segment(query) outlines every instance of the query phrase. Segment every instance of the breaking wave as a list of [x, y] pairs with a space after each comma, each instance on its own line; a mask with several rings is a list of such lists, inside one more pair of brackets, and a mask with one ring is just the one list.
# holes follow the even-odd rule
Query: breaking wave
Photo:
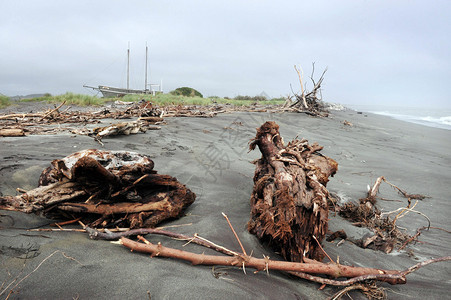
[[388, 116], [400, 120], [413, 123], [431, 127], [441, 128], [451, 130], [451, 116], [447, 116], [437, 117], [429, 116], [409, 115], [405, 114], [393, 113], [385, 111], [373, 111], [371, 113]]

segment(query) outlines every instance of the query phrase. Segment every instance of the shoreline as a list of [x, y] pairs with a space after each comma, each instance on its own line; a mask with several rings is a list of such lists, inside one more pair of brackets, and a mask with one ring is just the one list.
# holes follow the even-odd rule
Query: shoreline
[[[267, 120], [276, 121], [286, 143], [297, 136], [324, 146], [322, 153], [336, 160], [339, 165], [337, 174], [331, 178], [327, 186], [328, 190], [340, 196], [343, 201], [356, 201], [365, 196], [367, 185], [372, 185], [378, 176], [384, 176], [391, 182], [410, 193], [424, 194], [432, 197], [418, 202], [416, 209], [431, 218], [433, 226], [451, 230], [449, 226], [451, 166], [450, 141], [451, 131], [412, 124], [373, 114], [362, 114], [350, 110], [346, 111], [331, 111], [330, 118], [317, 118], [295, 113], [280, 113], [236, 112], [218, 115], [212, 118], [169, 118], [159, 131], [105, 139], [103, 148], [90, 137], [65, 134], [2, 138], [0, 150], [2, 165], [0, 172], [0, 193], [14, 193], [17, 186], [26, 189], [36, 186], [40, 172], [53, 160], [83, 149], [126, 150], [151, 155], [158, 173], [172, 175], [199, 195], [183, 217], [162, 225], [181, 225], [170, 230], [185, 234], [197, 234], [233, 250], [237, 250], [236, 240], [221, 215], [221, 211], [228, 215], [247, 251], [253, 251], [255, 257], [269, 256], [273, 259], [279, 257], [245, 230], [250, 210], [249, 200], [253, 184], [252, 179], [255, 167], [250, 162], [260, 156], [259, 150], [248, 152], [248, 141], [255, 136], [255, 129]], [[155, 299], [177, 299], [207, 298], [225, 299], [324, 298], [339, 290], [330, 286], [319, 292], [317, 284], [293, 278], [278, 272], [245, 275], [240, 269], [230, 269], [216, 279], [210, 267], [196, 267], [177, 260], [155, 258], [131, 253], [122, 246], [103, 241], [91, 241], [86, 234], [57, 232], [33, 233], [23, 230], [54, 222], [34, 215], [0, 211], [1, 261], [15, 277], [24, 263], [20, 258], [28, 247], [35, 256], [29, 259], [23, 274], [29, 273], [46, 257], [57, 249], [80, 261], [81, 265], [59, 255], [53, 257], [35, 273], [22, 282], [18, 297], [53, 298], [88, 298], [147, 297], [148, 290]], [[420, 242], [409, 246], [408, 250], [388, 254], [360, 248], [349, 242], [340, 244], [323, 241], [325, 250], [335, 260], [339, 255], [341, 264], [403, 270], [425, 259], [448, 255], [451, 251], [450, 234], [440, 230], [432, 230], [421, 233]], [[449, 276], [449, 263], [445, 262], [422, 269], [408, 276], [406, 285], [389, 286], [388, 298], [402, 296], [416, 298], [446, 298], [451, 287]], [[407, 205], [391, 187], [382, 187], [380, 197], [402, 201], [379, 201], [378, 205], [385, 213]], [[329, 229], [333, 231], [343, 229], [352, 237], [359, 237], [369, 233], [330, 213]], [[411, 233], [428, 223], [424, 218], [415, 214], [409, 214], [398, 222]], [[161, 237], [150, 237], [151, 241], [181, 249], [183, 243]], [[210, 251], [188, 244], [184, 249], [200, 253]], [[0, 271], [0, 282], [8, 281], [8, 275]], [[361, 293], [350, 293], [356, 299], [364, 299]], [[344, 125], [345, 119], [354, 126]]]
[[418, 124], [425, 126], [444, 129], [451, 130], [451, 108], [433, 108], [423, 107], [425, 108], [417, 107], [404, 107], [377, 105], [349, 105], [348, 107], [353, 110], [368, 113], [385, 116], [398, 120], [411, 123]]

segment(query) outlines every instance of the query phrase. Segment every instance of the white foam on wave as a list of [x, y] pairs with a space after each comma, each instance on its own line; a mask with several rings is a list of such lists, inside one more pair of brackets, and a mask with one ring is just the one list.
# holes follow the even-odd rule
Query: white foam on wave
[[451, 116], [434, 117], [430, 116], [426, 116], [410, 115], [394, 113], [386, 111], [371, 111], [371, 113], [387, 116], [396, 119], [417, 124], [423, 125], [431, 127], [440, 128], [444, 129], [451, 130]]
[[421, 118], [425, 121], [432, 122], [446, 125], [451, 126], [451, 116], [440, 117], [438, 118], [428, 116]]

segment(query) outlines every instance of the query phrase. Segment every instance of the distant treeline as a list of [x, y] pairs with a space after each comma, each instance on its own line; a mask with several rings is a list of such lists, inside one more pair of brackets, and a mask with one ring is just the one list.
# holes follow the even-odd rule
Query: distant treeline
[[[277, 101], [283, 101], [286, 99], [282, 97], [278, 98], [272, 98], [270, 99], [264, 96], [253, 96], [243, 95], [239, 95], [233, 98], [225, 97], [224, 98], [224, 99], [228, 99], [249, 101], [268, 101], [272, 100]], [[220, 97], [212, 96], [209, 98], [218, 98]]]

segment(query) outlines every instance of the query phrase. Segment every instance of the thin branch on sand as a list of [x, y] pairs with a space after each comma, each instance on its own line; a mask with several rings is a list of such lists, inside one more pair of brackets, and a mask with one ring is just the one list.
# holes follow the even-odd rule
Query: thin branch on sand
[[[11, 293], [17, 288], [17, 286], [34, 273], [49, 259], [53, 256], [58, 253], [60, 253], [66, 258], [74, 261], [82, 265], [79, 261], [74, 258], [69, 256], [63, 252], [59, 250], [56, 250], [41, 261], [31, 272], [26, 275], [21, 279], [13, 286], [11, 287], [17, 280], [19, 278], [16, 278], [10, 283], [0, 291], [0, 296], [4, 294], [5, 292], [9, 290], [11, 295]], [[7, 299], [10, 296], [8, 295]]]
[[228, 223], [228, 224], [232, 231], [240, 246], [242, 250], [243, 254], [247, 256], [247, 254], [239, 238], [230, 221], [228, 217], [225, 213], [222, 213], [222, 214]]
[[315, 274], [329, 275], [335, 278], [340, 277], [354, 277], [368, 275], [391, 275], [393, 276], [377, 277], [376, 279], [394, 284], [401, 284], [406, 282], [404, 277], [398, 270], [386, 270], [347, 266], [336, 264], [325, 264], [320, 262], [310, 263], [300, 263], [284, 261], [277, 261], [266, 259], [260, 259], [241, 254], [237, 256], [218, 256], [193, 253], [172, 248], [165, 247], [160, 242], [156, 245], [151, 243], [147, 244], [141, 243], [122, 237], [119, 242], [133, 251], [145, 253], [149, 253], [153, 256], [167, 257], [180, 259], [188, 261], [195, 265], [211, 265], [234, 266], [245, 266], [256, 269], [257, 271], [272, 270], [300, 272]]

